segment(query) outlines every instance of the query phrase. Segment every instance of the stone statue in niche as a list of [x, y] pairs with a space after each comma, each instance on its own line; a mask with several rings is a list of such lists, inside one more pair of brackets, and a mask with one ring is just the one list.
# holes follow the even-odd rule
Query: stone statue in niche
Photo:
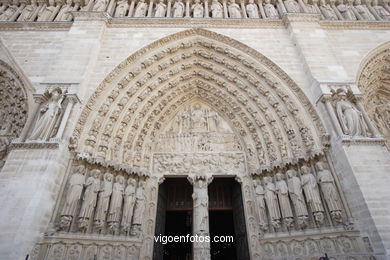
[[127, 186], [124, 192], [124, 206], [123, 210], [122, 223], [121, 222], [123, 232], [129, 234], [130, 232], [132, 220], [135, 201], [136, 184], [137, 184], [135, 179], [131, 178], [130, 177], [127, 181]]
[[265, 15], [266, 13], [267, 18], [272, 19], [278, 19], [279, 17], [279, 15], [273, 4], [271, 4], [271, 0], [265, 0], [264, 9]]
[[338, 3], [337, 8], [345, 20], [357, 20], [357, 19], [352, 9], [354, 7], [348, 4], [346, 6], [343, 2], [343, 0], [339, 0], [339, 5]]
[[165, 17], [166, 13], [166, 10], [167, 6], [164, 2], [164, 0], [160, 0], [157, 4], [155, 9], [155, 13], [154, 17], [161, 18], [161, 17]]
[[347, 94], [344, 90], [340, 90], [337, 94], [336, 108], [337, 116], [344, 134], [352, 136], [367, 136], [367, 127], [364, 120], [362, 113], [347, 99]]
[[92, 217], [93, 211], [96, 206], [97, 198], [101, 183], [100, 178], [100, 174], [101, 174], [100, 170], [96, 169], [95, 169], [90, 172], [91, 176], [87, 178], [86, 182], [85, 183], [85, 190], [82, 201], [83, 201], [82, 204], [79, 215], [79, 227], [80, 229], [85, 231], [87, 229], [89, 221]]
[[229, 18], [242, 18], [241, 11], [241, 10], [240, 6], [236, 3], [235, 4], [235, 0], [230, 0], [230, 1], [228, 6]]
[[257, 205], [259, 210], [258, 210], [260, 221], [260, 226], [261, 230], [265, 231], [268, 230], [267, 216], [265, 200], [265, 192], [260, 179], [257, 179], [255, 183], [255, 189], [256, 199]]
[[294, 0], [288, 0], [284, 1], [284, 4], [286, 8], [287, 12], [292, 13], [297, 13], [301, 12], [300, 9], [300, 7], [298, 3]]
[[217, 0], [212, 0], [212, 3], [210, 8], [212, 16], [212, 18], [223, 18], [223, 8], [221, 3]]
[[125, 17], [127, 11], [129, 7], [128, 1], [126, 0], [119, 0], [116, 7], [114, 17], [116, 17], [120, 18]]
[[377, 12], [378, 16], [385, 20], [389, 21], [390, 19], [390, 13], [382, 6], [378, 4], [378, 0], [373, 0], [372, 5], [373, 9]]
[[300, 228], [303, 229], [307, 226], [308, 214], [306, 204], [304, 199], [301, 180], [297, 177], [297, 173], [295, 170], [291, 169], [286, 172], [288, 179], [288, 184], [289, 192], [295, 211], [297, 217], [297, 221]]
[[145, 17], [146, 15], [147, 10], [148, 8], [148, 4], [145, 3], [145, 0], [140, 0], [137, 5], [134, 13], [134, 17], [137, 18]]
[[65, 226], [61, 226], [62, 229], [68, 228], [72, 219], [74, 218], [82, 193], [85, 183], [85, 177], [84, 175], [85, 171], [85, 167], [82, 165], [78, 165], [80, 166], [75, 167], [75, 170], [71, 177], [69, 181], [69, 187], [66, 193], [65, 198], [65, 202], [61, 214], [61, 219], [60, 221], [61, 225], [67, 224]]
[[184, 4], [183, 4], [182, 0], [178, 0], [174, 3], [173, 8], [173, 17], [176, 18], [182, 18], [184, 14], [185, 8]]
[[146, 200], [145, 189], [146, 182], [144, 180], [140, 180], [137, 187], [135, 197], [136, 198], [135, 202], [133, 218], [132, 223], [133, 224], [131, 232], [132, 235], [139, 235], [141, 231], [141, 228], [144, 217], [144, 213]]
[[308, 0], [303, 0], [304, 5], [305, 5], [308, 12], [309, 13], [318, 13], [318, 11], [314, 5], [315, 4], [309, 4]]
[[289, 199], [288, 191], [288, 187], [286, 182], [283, 177], [283, 173], [276, 173], [275, 178], [276, 176], [276, 181], [275, 185], [281, 211], [281, 213], [282, 217], [285, 222], [285, 223], [288, 228], [292, 227], [294, 220], [294, 219]]
[[49, 0], [49, 5], [45, 5], [38, 13], [38, 16], [37, 21], [48, 21], [56, 9], [54, 0]]
[[200, 0], [195, 0], [195, 3], [191, 6], [191, 10], [193, 15], [193, 18], [203, 18], [204, 14], [204, 10], [203, 6], [200, 2]]
[[323, 208], [317, 183], [317, 182], [314, 176], [311, 172], [310, 168], [306, 166], [302, 166], [301, 168], [302, 174], [301, 179], [303, 188], [308, 204], [310, 208], [313, 213], [315, 219], [318, 224], [322, 225], [324, 221], [324, 208]]
[[0, 15], [0, 21], [5, 21], [9, 20], [18, 9], [19, 2], [17, 1], [19, 0], [13, 0], [11, 5], [1, 14]]
[[106, 217], [108, 210], [110, 199], [113, 189], [113, 175], [108, 172], [103, 175], [103, 182], [100, 190], [99, 195], [98, 201], [95, 214], [94, 222], [94, 226], [97, 232], [101, 231], [105, 223]]
[[320, 0], [320, 5], [319, 7], [323, 14], [325, 18], [325, 19], [332, 20], [338, 20], [337, 16], [335, 12], [332, 7], [328, 4], [327, 5], [325, 0]]
[[29, 138], [31, 140], [39, 140], [46, 141], [56, 133], [61, 113], [62, 113], [62, 102], [65, 96], [58, 87], [50, 92], [45, 92], [42, 99], [47, 100], [41, 108], [39, 112], [40, 112], [37, 120]]
[[37, 4], [36, 0], [32, 0], [30, 4], [24, 7], [24, 8], [19, 16], [17, 21], [29, 21], [32, 17], [32, 15], [37, 7], [38, 7]]
[[376, 20], [375, 18], [370, 12], [367, 7], [368, 6], [362, 5], [361, 0], [355, 0], [355, 8], [358, 13], [359, 13], [363, 20]]
[[246, 5], [246, 9], [248, 17], [254, 19], [259, 18], [259, 11], [257, 6], [254, 2], [254, 0], [249, 0], [248, 4]]
[[106, 11], [107, 6], [108, 4], [108, 0], [97, 0], [93, 7], [93, 11], [98, 12], [102, 12]]
[[263, 180], [265, 187], [265, 198], [271, 221], [272, 226], [277, 230], [280, 228], [280, 218], [281, 218], [280, 214], [278, 201], [276, 193], [276, 188], [273, 182], [271, 177], [268, 176], [263, 178]]
[[194, 234], [209, 234], [209, 228], [208, 205], [208, 188], [207, 190], [208, 185], [212, 180], [212, 178], [207, 179], [204, 177], [196, 176], [194, 179], [189, 181], [193, 183], [193, 193], [192, 195], [193, 201], [194, 223], [193, 221], [194, 229]]
[[119, 229], [119, 224], [120, 218], [123, 199], [124, 190], [124, 186], [125, 182], [124, 177], [119, 175], [120, 176], [116, 176], [114, 186], [113, 184], [113, 189], [110, 204], [110, 208], [108, 214], [107, 222], [110, 230], [112, 231], [110, 232], [114, 232]]
[[72, 19], [71, 11], [73, 11], [73, 9], [72, 5], [73, 1], [71, 0], [66, 0], [66, 4], [62, 6], [60, 10], [55, 19], [55, 21], [71, 21]]
[[342, 210], [341, 203], [333, 176], [329, 170], [325, 169], [322, 162], [317, 162], [316, 164], [317, 174], [317, 178], [321, 188], [326, 203], [333, 220], [337, 222], [342, 222]]

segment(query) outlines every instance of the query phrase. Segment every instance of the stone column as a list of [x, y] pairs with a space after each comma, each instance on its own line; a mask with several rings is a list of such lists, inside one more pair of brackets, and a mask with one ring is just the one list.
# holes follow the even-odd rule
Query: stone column
[[67, 123], [68, 121], [68, 119], [74, 105], [78, 100], [77, 96], [73, 95], [67, 97], [68, 101], [69, 101], [67, 105], [63, 116], [61, 120], [62, 120], [57, 132], [55, 138], [61, 139]]
[[247, 18], [246, 7], [244, 1], [245, 0], [241, 0], [240, 3], [242, 15], [243, 18]]
[[262, 0], [258, 0], [258, 4], [260, 13], [261, 14], [261, 18], [265, 19], [268, 17], [266, 17], [263, 5], [263, 1]]
[[153, 0], [150, 0], [149, 5], [147, 16], [148, 17], [152, 17], [153, 9], [153, 3], [154, 5]]
[[203, 175], [197, 175], [195, 176], [188, 177], [188, 179], [193, 186], [193, 192], [192, 197], [194, 201], [193, 204], [193, 235], [199, 237], [198, 241], [193, 243], [193, 250], [194, 260], [205, 260], [210, 259], [210, 243], [202, 240], [206, 236], [210, 236], [209, 231], [209, 225], [208, 202], [208, 183], [209, 185], [214, 178]]
[[229, 18], [228, 13], [226, 0], [223, 0], [223, 6], [224, 18], [227, 19]]
[[185, 9], [186, 7], [185, 12], [185, 18], [190, 18], [190, 0], [186, 0]]
[[129, 8], [128, 17], [132, 17], [135, 5], [135, 0], [132, 0]]
[[304, 13], [308, 13], [308, 11], [305, 4], [304, 4], [302, 0], [298, 0], [298, 2], [300, 6]]
[[166, 16], [167, 18], [171, 17], [171, 10], [172, 4], [172, 0], [168, 0], [167, 7], [167, 11]]
[[204, 0], [204, 13], [205, 11], [204, 16], [204, 18], [209, 18], [209, 7], [208, 0]]

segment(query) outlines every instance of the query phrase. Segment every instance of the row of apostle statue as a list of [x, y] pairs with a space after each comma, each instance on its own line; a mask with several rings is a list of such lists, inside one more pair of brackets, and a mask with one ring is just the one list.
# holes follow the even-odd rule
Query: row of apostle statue
[[121, 18], [142, 18], [146, 17], [165, 18], [221, 18], [241, 19], [245, 18], [254, 19], [279, 19], [285, 13], [310, 13], [319, 14], [323, 20], [390, 20], [390, 8], [388, 3], [380, 3], [376, 0], [362, 2], [362, 0], [336, 0], [284, 0], [249, 0], [238, 3], [233, 0], [159, 0], [155, 3], [151, 0], [147, 2], [144, 0], [89, 0], [81, 6], [80, 1], [72, 0], [61, 1], [49, 0], [45, 3], [34, 0], [21, 1], [17, 0], [5, 0], [0, 7], [0, 21], [70, 21], [73, 19], [72, 12], [79, 11], [107, 12], [114, 17]]
[[145, 205], [145, 181], [131, 176], [126, 180], [124, 176], [120, 175], [115, 176], [109, 172], [102, 173], [99, 169], [91, 169], [87, 175], [85, 165], [80, 165], [75, 167], [73, 172], [68, 182], [68, 188], [64, 195], [64, 203], [60, 212], [59, 226], [61, 230], [68, 231], [73, 223], [76, 229], [84, 232], [88, 230], [93, 230], [98, 233], [106, 230], [114, 234], [120, 231], [124, 234], [131, 235], [136, 235], [140, 233]]
[[299, 174], [295, 169], [290, 169], [283, 173], [279, 172], [271, 176], [266, 176], [261, 179], [255, 179], [254, 186], [256, 197], [256, 203], [262, 231], [267, 232], [272, 230], [276, 232], [280, 231], [283, 225], [289, 230], [295, 228], [295, 224], [300, 229], [306, 229], [309, 225], [311, 217], [317, 226], [325, 225], [326, 216], [328, 212], [334, 224], [340, 224], [343, 220], [343, 208], [341, 199], [338, 192], [337, 186], [331, 172], [325, 168], [322, 162], [315, 163], [316, 172], [315, 176], [309, 166], [302, 166]]

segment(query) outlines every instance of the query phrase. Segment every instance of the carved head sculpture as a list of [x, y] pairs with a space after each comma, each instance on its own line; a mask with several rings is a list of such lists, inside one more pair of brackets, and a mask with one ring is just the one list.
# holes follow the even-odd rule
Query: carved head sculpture
[[85, 172], [85, 167], [82, 163], [81, 165], [78, 165], [75, 169], [75, 173], [77, 173], [84, 174]]
[[291, 169], [286, 172], [286, 173], [289, 179], [290, 178], [296, 177], [297, 173], [294, 169]]
[[355, 0], [355, 5], [361, 5], [361, 0]]
[[91, 176], [93, 176], [93, 177], [98, 179], [99, 178], [100, 178], [101, 171], [98, 169], [93, 169], [91, 172]]
[[254, 0], [249, 0], [249, 4], [254, 4]]
[[105, 173], [103, 177], [105, 181], [112, 182], [113, 178], [113, 175], [111, 173], [107, 172], [108, 173]]
[[265, 0], [265, 4], [270, 4], [271, 2], [271, 0]]
[[117, 183], [124, 184], [124, 177], [120, 175], [119, 175], [117, 176], [116, 176], [115, 180]]
[[310, 171], [309, 167], [305, 166], [302, 166], [301, 169], [302, 173], [305, 174], [309, 174], [310, 172]]
[[139, 189], [140, 188], [144, 188], [146, 183], [144, 180], [140, 180], [138, 184]]
[[61, 97], [62, 93], [61, 89], [57, 88], [53, 90], [51, 94], [51, 99], [55, 101], [58, 101]]
[[255, 183], [255, 187], [260, 186], [262, 185], [261, 180], [262, 179], [256, 179], [254, 185]]
[[283, 174], [279, 172], [277, 173], [276, 173], [275, 177], [276, 175], [276, 180], [279, 181], [283, 180], [284, 178], [283, 179]]
[[267, 184], [272, 182], [272, 178], [268, 176], [267, 176], [263, 178], [263, 181], [266, 186]]
[[322, 162], [317, 162], [315, 165], [317, 170], [320, 171], [324, 170], [324, 166]]
[[130, 178], [127, 180], [127, 184], [132, 186], [136, 186], [136, 180], [132, 178]]
[[320, 6], [326, 6], [326, 4], [325, 0], [320, 0]]

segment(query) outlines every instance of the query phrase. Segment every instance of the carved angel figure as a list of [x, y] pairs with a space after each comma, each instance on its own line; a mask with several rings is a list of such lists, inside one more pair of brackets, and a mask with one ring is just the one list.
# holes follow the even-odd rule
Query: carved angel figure
[[278, 200], [276, 194], [276, 188], [272, 181], [272, 178], [267, 176], [263, 178], [263, 180], [265, 187], [265, 198], [271, 221], [272, 226], [276, 229], [280, 229], [280, 217], [281, 219], [279, 208]]
[[316, 220], [319, 224], [323, 224], [323, 213], [324, 211], [321, 200], [317, 183], [316, 179], [307, 166], [302, 166], [301, 168], [302, 174], [301, 178], [302, 184], [307, 201], [310, 208], [314, 215]]
[[104, 174], [103, 178], [103, 182], [99, 193], [99, 197], [95, 215], [94, 222], [95, 227], [98, 231], [101, 230], [105, 222], [106, 216], [107, 215], [110, 198], [111, 195], [113, 190], [113, 175], [108, 172]]
[[115, 179], [115, 184], [114, 182], [113, 188], [110, 205], [110, 208], [108, 214], [108, 219], [107, 221], [110, 229], [114, 232], [119, 228], [119, 223], [122, 205], [123, 200], [124, 188], [124, 183], [125, 181], [123, 176], [117, 176]]
[[130, 232], [131, 224], [131, 220], [132, 220], [135, 201], [136, 184], [136, 180], [132, 178], [129, 178], [127, 182], [127, 186], [124, 192], [124, 207], [123, 211], [122, 222], [121, 224], [124, 232], [128, 233]]
[[12, 16], [18, 9], [18, 4], [19, 4], [17, 0], [13, 0], [13, 4], [8, 7], [1, 15], [0, 13], [0, 21], [5, 21], [9, 20]]
[[279, 17], [279, 15], [273, 4], [271, 4], [271, 0], [265, 0], [264, 9], [265, 15], [266, 13], [267, 18], [274, 19], [278, 19]]
[[173, 17], [176, 18], [182, 18], [184, 14], [185, 7], [182, 1], [183, 0], [178, 0], [174, 3], [173, 8]]
[[32, 0], [30, 5], [25, 6], [20, 15], [17, 21], [29, 21], [32, 16], [32, 15], [37, 7], [37, 5], [36, 0]]
[[129, 7], [128, 1], [126, 0], [119, 0], [116, 7], [114, 17], [118, 17], [120, 18], [125, 16], [127, 11]]
[[286, 8], [287, 12], [292, 13], [299, 13], [300, 11], [300, 7], [298, 3], [294, 0], [287, 0], [283, 2], [285, 3], [284, 4]]
[[304, 228], [307, 226], [308, 212], [306, 206], [305, 200], [304, 199], [301, 180], [297, 177], [297, 174], [295, 170], [291, 169], [287, 171], [288, 181], [288, 186], [289, 192], [298, 220], [298, 224], [300, 228]]
[[56, 17], [55, 20], [56, 21], [70, 21], [72, 18], [72, 16], [70, 12], [73, 11], [72, 2], [72, 0], [66, 0], [66, 5], [63, 5]]
[[263, 187], [261, 183], [261, 180], [257, 180], [255, 183], [255, 189], [256, 199], [257, 205], [259, 210], [258, 210], [260, 221], [260, 228], [264, 231], [266, 231], [268, 228], [267, 220], [267, 216], [265, 200], [265, 192]]
[[108, 4], [108, 0], [97, 0], [94, 5], [93, 7], [93, 11], [98, 12], [102, 12], [106, 11], [107, 6]]
[[259, 18], [259, 13], [257, 5], [254, 2], [254, 0], [249, 0], [248, 4], [246, 5], [246, 9], [248, 17], [251, 18]]
[[30, 136], [29, 139], [34, 140], [46, 140], [54, 135], [54, 131], [58, 120], [62, 111], [62, 107], [61, 104], [63, 100], [64, 96], [60, 89], [55, 89], [50, 93], [46, 92], [44, 95], [48, 100], [46, 104], [40, 109], [40, 113]]
[[212, 16], [212, 18], [223, 18], [223, 8], [221, 4], [218, 0], [213, 0], [210, 8]]
[[373, 0], [372, 6], [375, 11], [376, 11], [379, 16], [380, 17], [384, 20], [390, 20], [390, 14], [383, 6], [379, 5], [378, 4], [378, 0]]
[[137, 5], [135, 10], [134, 17], [145, 17], [146, 15], [147, 10], [148, 8], [148, 4], [145, 3], [145, 0], [140, 0]]
[[165, 17], [166, 13], [166, 7], [167, 7], [165, 3], [164, 4], [164, 0], [160, 0], [159, 3], [158, 2], [155, 9], [155, 13], [154, 17]]
[[358, 13], [359, 13], [363, 20], [375, 20], [375, 18], [368, 9], [367, 6], [363, 5], [362, 6], [361, 0], [355, 0], [355, 8]]
[[337, 114], [339, 121], [344, 133], [351, 136], [367, 136], [367, 127], [365, 124], [362, 114], [347, 98], [345, 91], [340, 91], [338, 94], [338, 100], [336, 104], [336, 108]]
[[228, 6], [229, 18], [242, 18], [241, 11], [241, 9], [238, 4], [235, 3], [235, 0], [231, 0]]
[[335, 12], [332, 7], [328, 4], [327, 5], [325, 0], [320, 0], [320, 5], [319, 7], [323, 14], [325, 18], [325, 19], [332, 20], [338, 20], [337, 16]]
[[276, 173], [275, 178], [276, 176], [276, 183], [275, 185], [278, 198], [281, 211], [281, 216], [282, 214], [283, 219], [288, 227], [291, 227], [293, 223], [293, 215], [289, 199], [288, 188], [286, 181], [283, 178], [283, 174], [279, 173]]
[[49, 0], [49, 5], [46, 5], [39, 11], [37, 21], [49, 21], [50, 18], [53, 14], [56, 9], [55, 5], [54, 0]]
[[200, 2], [200, 0], [195, 0], [195, 3], [191, 6], [191, 10], [193, 15], [193, 18], [203, 18], [204, 14], [204, 10], [203, 6]]

